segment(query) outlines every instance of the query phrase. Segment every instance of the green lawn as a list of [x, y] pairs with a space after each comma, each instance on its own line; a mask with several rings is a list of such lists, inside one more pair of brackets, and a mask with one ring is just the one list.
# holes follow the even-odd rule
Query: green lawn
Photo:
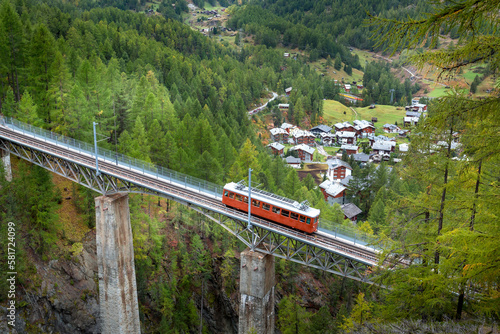
[[376, 128], [380, 128], [383, 124], [388, 123], [393, 124], [397, 121], [399, 125], [403, 123], [403, 119], [406, 113], [404, 107], [399, 107], [383, 105], [378, 105], [373, 109], [369, 109], [369, 107], [359, 108], [354, 108], [358, 114], [357, 118], [351, 109], [334, 100], [325, 100], [324, 103], [323, 117], [327, 124], [332, 125], [339, 122], [347, 121], [351, 122], [356, 119], [371, 121], [372, 117], [377, 117], [378, 121], [375, 125]]
[[378, 122], [374, 124], [376, 128], [380, 128], [387, 123], [393, 124], [397, 122], [402, 125], [404, 117], [406, 113], [404, 107], [399, 107], [384, 105], [376, 105], [375, 109], [369, 109], [369, 107], [359, 108], [355, 108], [358, 114], [358, 119], [361, 119], [371, 121], [372, 117], [377, 117]]
[[354, 121], [354, 114], [351, 109], [345, 106], [338, 101], [330, 100], [324, 100], [323, 109], [323, 117], [327, 124], [332, 125], [339, 122], [348, 121]]

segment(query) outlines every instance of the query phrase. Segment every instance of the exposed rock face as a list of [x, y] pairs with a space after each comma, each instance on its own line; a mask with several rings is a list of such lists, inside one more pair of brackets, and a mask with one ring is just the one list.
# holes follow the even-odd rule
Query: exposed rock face
[[18, 333], [25, 333], [28, 328], [39, 327], [43, 332], [74, 333], [101, 333], [100, 326], [97, 279], [97, 266], [95, 236], [95, 231], [90, 231], [83, 240], [83, 249], [79, 254], [74, 256], [75, 260], [60, 259], [51, 261], [47, 264], [37, 259], [34, 264], [37, 269], [37, 276], [42, 278], [40, 286], [31, 291], [19, 290], [20, 300], [26, 301], [27, 305], [19, 310], [18, 317], [23, 319], [16, 328]]

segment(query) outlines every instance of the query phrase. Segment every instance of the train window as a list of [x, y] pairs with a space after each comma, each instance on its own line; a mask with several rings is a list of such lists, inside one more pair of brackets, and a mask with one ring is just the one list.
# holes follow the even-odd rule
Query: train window
[[238, 194], [235, 194], [235, 196], [236, 200], [241, 201], [242, 201], [242, 196]]
[[224, 192], [224, 196], [228, 197], [228, 192], [226, 189]]
[[248, 203], [248, 197], [243, 197], [243, 201], [244, 203]]
[[270, 209], [270, 205], [266, 203], [263, 203], [262, 205], [262, 209], [269, 211]]
[[229, 194], [229, 198], [234, 199], [234, 193], [230, 192]]
[[307, 218], [307, 224], [310, 224], [311, 222], [311, 218]]
[[289, 214], [290, 212], [286, 210], [282, 210], [281, 213], [283, 216], [288, 217], [289, 217]]
[[260, 207], [260, 201], [254, 200], [252, 200], [252, 206], [259, 207]]
[[272, 212], [278, 214], [280, 213], [280, 208], [276, 207], [273, 206], [272, 208]]
[[293, 212], [291, 212], [291, 216], [290, 217], [295, 220], [298, 220], [298, 214]]
[[318, 221], [318, 217], [315, 218], [315, 222], [317, 225]]
[[305, 223], [305, 217], [304, 216], [300, 215], [300, 222]]

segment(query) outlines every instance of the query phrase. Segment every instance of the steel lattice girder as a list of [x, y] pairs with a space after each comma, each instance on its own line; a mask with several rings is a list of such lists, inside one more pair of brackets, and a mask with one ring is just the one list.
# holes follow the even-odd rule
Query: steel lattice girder
[[354, 280], [372, 284], [369, 277], [372, 272], [371, 266], [348, 257], [319, 247], [307, 242], [295, 239], [272, 230], [254, 225], [249, 230], [246, 222], [196, 204], [185, 199], [154, 190], [115, 176], [106, 174], [101, 170], [100, 174], [96, 175], [95, 167], [76, 163], [5, 139], [0, 137], [0, 148], [5, 150], [21, 158], [105, 195], [120, 192], [138, 193], [158, 196], [170, 199], [187, 206], [197, 211], [221, 226], [236, 237], [251, 249], [322, 270], [341, 276], [347, 277]]

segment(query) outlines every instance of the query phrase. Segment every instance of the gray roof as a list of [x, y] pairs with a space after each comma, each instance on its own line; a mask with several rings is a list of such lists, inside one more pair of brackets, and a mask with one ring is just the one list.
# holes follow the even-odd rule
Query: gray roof
[[279, 151], [280, 150], [284, 149], [285, 147], [285, 146], [279, 143], [275, 142], [272, 143], [268, 145], [268, 146], [273, 148]]
[[358, 208], [355, 204], [351, 203], [349, 203], [341, 206], [341, 208], [347, 218], [351, 219], [353, 217], [363, 212], [362, 211], [362, 210]]
[[300, 158], [296, 158], [292, 156], [287, 156], [285, 159], [288, 164], [300, 164], [301, 162]]
[[333, 129], [327, 125], [321, 124], [310, 129], [311, 132], [318, 131], [320, 131], [326, 133], [330, 132]]
[[349, 175], [344, 178], [339, 180], [339, 182], [345, 186], [346, 187], [348, 187], [348, 185], [350, 181], [353, 177], [352, 175]]
[[406, 114], [407, 117], [419, 117], [421, 116], [421, 112], [407, 111]]
[[345, 138], [352, 138], [356, 137], [356, 133], [355, 132], [345, 131], [337, 131], [336, 134], [338, 137]]
[[348, 163], [336, 158], [332, 159], [329, 159], [325, 162], [328, 164], [329, 168], [335, 168], [339, 166], [343, 166], [351, 170], [352, 170], [352, 168]]
[[375, 142], [372, 147], [373, 150], [378, 150], [391, 151], [391, 145], [385, 144], [379, 142]]
[[358, 154], [354, 154], [352, 155], [355, 161], [364, 162], [368, 162], [369, 160], [369, 155], [364, 153], [360, 153]]
[[331, 196], [336, 196], [344, 190], [347, 189], [339, 182], [333, 182], [329, 180], [326, 180], [320, 184], [319, 187], [325, 190], [326, 193]]
[[341, 146], [341, 150], [358, 150], [358, 146], [349, 144], [345, 144]]
[[315, 149], [305, 144], [300, 144], [291, 148], [291, 150], [302, 150], [312, 155], [314, 153]]

